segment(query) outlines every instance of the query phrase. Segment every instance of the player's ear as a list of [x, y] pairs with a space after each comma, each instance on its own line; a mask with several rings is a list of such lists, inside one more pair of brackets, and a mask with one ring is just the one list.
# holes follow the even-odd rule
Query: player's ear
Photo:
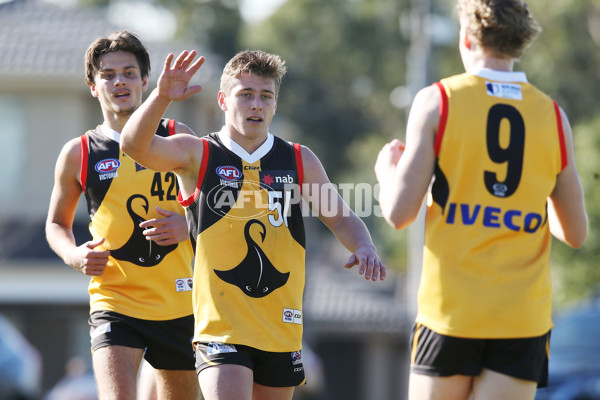
[[470, 37], [468, 33], [465, 33], [464, 36], [463, 41], [464, 39], [464, 45], [466, 49], [471, 50], [472, 44]]
[[89, 84], [91, 94], [92, 96], [97, 98], [98, 97], [98, 93], [96, 89], [94, 84], [90, 85]]
[[227, 108], [225, 94], [221, 91], [219, 91], [218, 94], [218, 102], [219, 106], [223, 111], [227, 111]]
[[142, 85], [142, 90], [143, 92], [147, 91], [148, 85], [148, 76], [146, 76], [142, 78], [143, 86]]

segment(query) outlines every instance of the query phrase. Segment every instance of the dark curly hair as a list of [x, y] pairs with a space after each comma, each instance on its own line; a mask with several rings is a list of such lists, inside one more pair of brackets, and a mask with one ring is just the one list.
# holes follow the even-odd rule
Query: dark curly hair
[[108, 37], [101, 37], [92, 42], [86, 51], [85, 56], [86, 82], [89, 85], [94, 84], [94, 80], [99, 67], [99, 58], [105, 54], [118, 51], [122, 51], [132, 53], [136, 58], [139, 65], [142, 78], [148, 76], [150, 72], [150, 61], [148, 53], [146, 49], [138, 37], [134, 34], [125, 30], [112, 32]]

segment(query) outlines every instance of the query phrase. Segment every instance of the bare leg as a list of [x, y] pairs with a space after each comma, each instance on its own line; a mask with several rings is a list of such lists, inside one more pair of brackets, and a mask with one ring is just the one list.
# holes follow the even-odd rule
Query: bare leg
[[138, 381], [137, 400], [157, 400], [156, 376], [156, 372], [152, 366], [146, 361], [142, 361], [139, 372]]
[[473, 376], [456, 375], [448, 377], [442, 377], [430, 376], [421, 374], [411, 373], [409, 380], [409, 400], [469, 400], [473, 382]]
[[212, 366], [201, 371], [198, 378], [205, 400], [252, 400], [253, 380], [253, 370], [239, 365], [227, 364], [223, 365]]
[[270, 387], [264, 386], [254, 383], [253, 388], [253, 393], [252, 400], [292, 400], [293, 395], [295, 387]]
[[195, 370], [156, 370], [157, 386], [158, 400], [197, 400], [199, 393], [199, 385]]
[[136, 392], [138, 372], [144, 349], [132, 348], [121, 346], [107, 346], [94, 351], [92, 358], [93, 362], [93, 367], [98, 389], [99, 400], [136, 400]]
[[522, 380], [507, 375], [492, 371], [488, 369], [484, 369], [480, 375], [475, 378], [473, 391], [474, 393], [474, 400], [484, 399], [488, 399], [492, 398], [496, 400], [530, 400], [534, 399], [537, 387], [537, 382]]

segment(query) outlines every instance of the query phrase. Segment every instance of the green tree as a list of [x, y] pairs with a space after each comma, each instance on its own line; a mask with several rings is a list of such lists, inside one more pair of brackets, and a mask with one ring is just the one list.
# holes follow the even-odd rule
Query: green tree
[[[293, 137], [311, 147], [321, 159], [333, 182], [340, 183], [366, 183], [373, 186], [376, 182], [373, 170], [373, 162], [381, 146], [393, 137], [403, 136], [406, 117], [405, 110], [395, 108], [390, 101], [390, 93], [393, 88], [405, 85], [407, 41], [400, 31], [400, 15], [407, 12], [408, 3], [395, 1], [296, 0], [286, 2], [269, 20], [244, 27], [242, 44], [246, 47], [260, 48], [280, 54], [288, 62], [288, 74], [280, 95], [278, 114], [295, 126]], [[371, 215], [364, 218], [380, 250], [387, 255], [391, 267], [404, 268], [406, 248], [403, 244], [405, 234], [390, 235], [390, 228], [381, 218]], [[351, 191], [347, 200], [354, 207], [357, 196], [366, 202], [366, 192]]]
[[[150, 0], [148, 3], [165, 8], [173, 13], [177, 20], [176, 39], [197, 43], [204, 49], [208, 50], [227, 59], [239, 50], [239, 36], [243, 23], [239, 8], [239, 0]], [[119, 2], [118, 0], [77, 0], [80, 6], [106, 7]]]
[[357, 155], [345, 153], [353, 141], [374, 134], [403, 131], [404, 112], [394, 109], [389, 101], [390, 89], [404, 83], [406, 42], [400, 35], [398, 18], [405, 4], [397, 1], [294, 0], [286, 2], [269, 20], [259, 24], [245, 26], [242, 44], [246, 47], [260, 48], [278, 53], [287, 61], [289, 70], [282, 94], [284, 100], [279, 103], [280, 113], [293, 121], [304, 135], [303, 139], [321, 156], [328, 170], [334, 175], [346, 170], [355, 162]]
[[597, 150], [600, 146], [600, 120], [597, 114], [597, 105], [600, 82], [598, 75], [600, 68], [600, 4], [594, 1], [562, 0], [553, 2], [551, 8], [544, 0], [528, 0], [530, 8], [543, 30], [540, 36], [531, 46], [519, 67], [527, 72], [529, 80], [553, 97], [567, 113], [573, 130], [577, 165], [585, 192], [586, 206], [589, 218], [589, 236], [582, 248], [576, 251], [554, 239], [551, 263], [557, 306], [562, 306], [597, 293], [600, 282], [600, 271], [594, 266], [599, 252], [599, 233], [600, 206], [595, 200], [599, 196], [598, 187], [600, 161]]

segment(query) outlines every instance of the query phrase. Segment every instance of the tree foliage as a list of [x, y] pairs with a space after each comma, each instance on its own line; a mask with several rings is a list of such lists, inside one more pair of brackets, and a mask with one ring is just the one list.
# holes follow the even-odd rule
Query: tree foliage
[[543, 30], [539, 38], [534, 42], [519, 66], [528, 73], [529, 80], [555, 98], [568, 115], [573, 131], [577, 167], [583, 184], [589, 221], [589, 235], [582, 249], [574, 250], [556, 240], [553, 246], [551, 263], [557, 303], [561, 305], [570, 303], [597, 293], [600, 282], [600, 271], [594, 265], [599, 252], [600, 229], [598, 224], [600, 217], [600, 206], [594, 201], [600, 194], [598, 187], [600, 176], [600, 158], [597, 150], [600, 146], [600, 121], [597, 104], [600, 85], [600, 3], [592, 1], [564, 0], [552, 2], [552, 8], [544, 0], [529, 0], [528, 4]]
[[407, 4], [395, 1], [296, 0], [288, 2], [266, 22], [245, 27], [243, 46], [261, 48], [279, 53], [288, 62], [289, 72], [282, 89], [279, 111], [300, 127], [310, 145], [316, 150], [330, 172], [335, 175], [348, 169], [356, 160], [357, 155], [345, 153], [354, 141], [373, 134], [390, 134], [403, 130], [404, 113], [392, 107], [389, 101], [390, 89], [404, 83], [406, 41], [401, 37], [398, 26], [398, 17]]

